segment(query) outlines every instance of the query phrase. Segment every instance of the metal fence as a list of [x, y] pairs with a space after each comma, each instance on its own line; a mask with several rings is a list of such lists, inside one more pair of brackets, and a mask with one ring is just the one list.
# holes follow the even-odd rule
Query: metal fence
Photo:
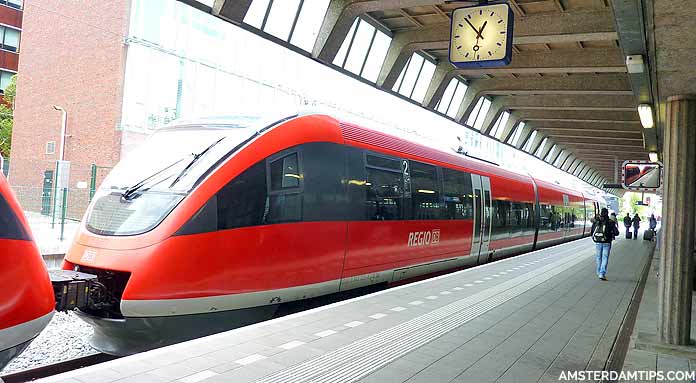
[[99, 184], [108, 172], [109, 168], [92, 165], [80, 168], [71, 167], [69, 182], [61, 182], [67, 187], [58, 187], [58, 166], [55, 172], [47, 171], [43, 181], [43, 185], [27, 185], [19, 184], [15, 181], [20, 178], [10, 173], [9, 182], [23, 209], [37, 244], [42, 254], [62, 254], [66, 252], [76, 233], [80, 222]]

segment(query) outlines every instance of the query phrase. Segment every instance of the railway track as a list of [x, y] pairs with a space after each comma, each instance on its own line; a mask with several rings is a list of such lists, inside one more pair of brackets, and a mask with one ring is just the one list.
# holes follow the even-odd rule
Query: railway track
[[101, 353], [90, 355], [61, 362], [22, 371], [0, 376], [0, 382], [9, 383], [14, 383], [27, 382], [47, 377], [72, 370], [97, 364], [119, 358], [120, 357]]

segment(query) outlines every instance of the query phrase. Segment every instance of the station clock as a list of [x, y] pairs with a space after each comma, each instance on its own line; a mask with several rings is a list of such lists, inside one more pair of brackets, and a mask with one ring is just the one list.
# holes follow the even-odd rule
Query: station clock
[[452, 15], [449, 55], [450, 62], [458, 68], [476, 68], [508, 65], [511, 61], [512, 55], [512, 45], [514, 18], [511, 8], [507, 3], [487, 4], [454, 9]]

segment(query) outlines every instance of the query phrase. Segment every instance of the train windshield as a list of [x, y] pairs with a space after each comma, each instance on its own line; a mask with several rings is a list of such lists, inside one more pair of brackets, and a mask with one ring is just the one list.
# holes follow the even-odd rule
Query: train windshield
[[233, 123], [227, 122], [223, 125], [189, 125], [162, 129], [151, 136], [116, 165], [103, 182], [88, 212], [86, 226], [92, 232], [103, 235], [131, 235], [140, 234], [150, 230], [160, 223], [183, 198], [225, 158], [258, 132], [257, 120], [250, 118], [241, 118]]

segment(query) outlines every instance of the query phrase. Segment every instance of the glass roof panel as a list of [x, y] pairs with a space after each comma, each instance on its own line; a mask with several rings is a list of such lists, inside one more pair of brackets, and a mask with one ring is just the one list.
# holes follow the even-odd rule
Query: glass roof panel
[[348, 58], [344, 67], [347, 70], [356, 74], [360, 74], [366, 56], [376, 29], [366, 21], [362, 21], [358, 24], [358, 28], [356, 33], [350, 50], [348, 54]]
[[285, 0], [281, 1], [274, 1], [269, 14], [267, 22], [265, 26], [264, 31], [285, 41], [287, 41], [299, 6], [300, 0]]
[[392, 39], [387, 35], [379, 31], [377, 31], [364, 68], [363, 70], [362, 77], [372, 82], [376, 82], [377, 80]]
[[419, 77], [417, 81], [411, 98], [415, 101], [422, 103], [425, 97], [428, 88], [432, 79], [436, 66], [432, 62], [425, 60]]
[[317, 36], [327, 10], [330, 0], [313, 0], [311, 1], [304, 1], [302, 7], [297, 23], [290, 42], [294, 45], [308, 52], [312, 52]]
[[261, 29], [264, 17], [268, 7], [270, 0], [254, 0], [250, 6], [244, 19], [243, 22], [256, 28]]

